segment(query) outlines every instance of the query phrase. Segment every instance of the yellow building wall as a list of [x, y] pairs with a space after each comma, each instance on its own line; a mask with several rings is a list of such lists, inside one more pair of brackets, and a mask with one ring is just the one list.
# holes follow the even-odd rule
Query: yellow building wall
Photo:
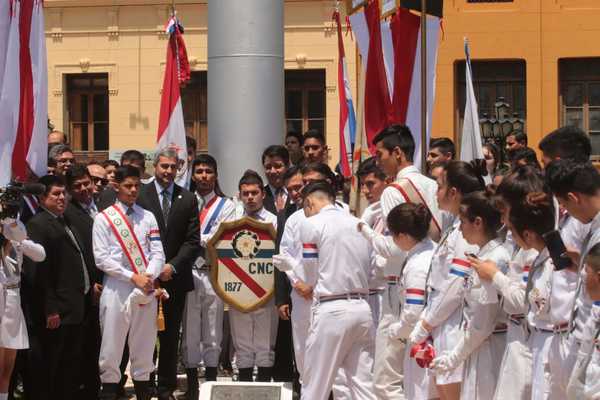
[[[64, 74], [103, 72], [109, 74], [109, 125], [111, 150], [140, 149], [153, 149], [156, 135], [167, 41], [164, 33], [164, 25], [168, 17], [170, 1], [80, 0], [45, 0], [49, 76], [49, 115], [57, 130], [65, 130], [66, 94]], [[331, 161], [336, 163], [338, 150], [337, 135], [339, 113], [337, 97], [337, 37], [331, 21], [333, 2], [319, 0], [285, 1], [285, 69], [326, 69], [326, 129]], [[188, 1], [176, 1], [178, 14], [185, 28], [185, 39], [192, 70], [202, 71], [207, 69], [207, 1]], [[346, 48], [350, 76], [355, 77], [355, 46], [348, 38]], [[285, 134], [282, 126], [282, 143]]]
[[433, 119], [432, 136], [448, 136], [456, 133], [455, 61], [464, 60], [463, 37], [468, 36], [470, 43], [472, 60], [507, 59], [523, 59], [526, 63], [527, 129], [531, 147], [536, 147], [540, 139], [546, 134], [560, 126], [558, 61], [562, 58], [600, 57], [600, 0], [515, 0], [509, 3], [469, 3], [465, 0], [444, 0], [444, 37], [440, 43], [437, 73], [437, 94]]
[[[167, 19], [170, 0], [45, 0], [49, 78], [49, 115], [57, 129], [65, 130], [65, 73], [104, 72], [109, 74], [110, 149], [115, 150], [134, 148], [145, 150], [153, 148], [156, 134], [166, 47], [163, 26]], [[456, 136], [456, 90], [455, 61], [464, 60], [463, 38], [468, 35], [473, 60], [498, 59], [524, 59], [526, 63], [527, 129], [533, 148], [543, 135], [559, 126], [559, 89], [558, 62], [559, 58], [600, 56], [600, 0], [515, 0], [509, 3], [469, 3], [465, 0], [445, 0], [444, 8], [443, 35], [439, 49], [436, 85], [437, 89], [432, 128], [432, 136]], [[326, 130], [332, 165], [338, 160], [337, 40], [331, 17], [334, 2], [330, 0], [286, 0], [285, 5], [285, 69], [318, 68], [326, 70]], [[207, 69], [207, 1], [176, 0], [179, 15], [186, 29], [185, 38], [192, 69], [199, 71]], [[349, 72], [356, 104], [356, 45], [346, 35], [345, 42]]]

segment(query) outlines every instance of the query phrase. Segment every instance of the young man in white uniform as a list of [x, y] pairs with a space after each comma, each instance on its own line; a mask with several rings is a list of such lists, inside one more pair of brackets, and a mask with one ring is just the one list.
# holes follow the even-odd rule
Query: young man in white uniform
[[[216, 381], [223, 329], [223, 302], [214, 291], [210, 279], [210, 269], [204, 256], [199, 256], [193, 267], [194, 291], [188, 292], [183, 326], [182, 347], [183, 359], [186, 369], [188, 388], [187, 399], [198, 399], [199, 392], [198, 379], [198, 368], [202, 363], [205, 368], [205, 381]], [[217, 162], [211, 155], [201, 155], [193, 161], [191, 168], [192, 174], [191, 180], [195, 183], [195, 192], [198, 199], [201, 240], [201, 246], [205, 249], [208, 242], [216, 232], [221, 222], [231, 217], [235, 211], [235, 204], [221, 192], [217, 182]]]
[[[244, 313], [231, 308], [229, 312], [232, 338], [235, 349], [240, 381], [252, 381], [254, 365], [258, 367], [257, 381], [270, 381], [274, 362], [274, 349], [277, 330], [277, 316], [273, 299], [255, 311]], [[277, 226], [277, 217], [263, 208], [263, 201], [265, 197], [263, 182], [258, 173], [248, 170], [240, 180], [238, 187], [242, 205], [237, 207], [231, 218], [232, 222], [247, 216], [263, 223], [271, 223], [276, 230]]]
[[[381, 215], [384, 222], [391, 210], [397, 205], [408, 202], [425, 204], [432, 214], [431, 238], [438, 241], [441, 227], [436, 195], [438, 183], [423, 175], [413, 164], [413, 157], [415, 150], [414, 140], [408, 127], [400, 125], [391, 125], [379, 133], [373, 141], [376, 146], [376, 155], [378, 165], [388, 177], [395, 180], [383, 191], [380, 201]], [[371, 242], [377, 253], [387, 259], [383, 269], [388, 284], [383, 294], [383, 301], [380, 320], [377, 330], [374, 377], [376, 394], [380, 399], [396, 399], [402, 396], [404, 345], [401, 341], [389, 340], [388, 329], [389, 325], [398, 320], [400, 313], [399, 307], [400, 301], [397, 284], [400, 270], [406, 255], [393, 242], [391, 237], [378, 234], [363, 223], [361, 231]]]
[[335, 195], [329, 183], [316, 182], [305, 187], [303, 205], [307, 218], [300, 227], [300, 238], [302, 243], [304, 264], [312, 291], [313, 301], [310, 329], [306, 343], [302, 395], [302, 399], [327, 400], [339, 369], [344, 372], [348, 391], [353, 400], [375, 399], [372, 383], [372, 370], [374, 339], [374, 325], [368, 302], [368, 280], [372, 267], [372, 247], [355, 229], [359, 220], [334, 205]]
[[102, 385], [102, 399], [117, 399], [116, 394], [121, 377], [120, 366], [126, 339], [128, 341], [131, 364], [131, 375], [133, 379], [137, 398], [141, 400], [150, 400], [149, 381], [150, 374], [154, 369], [153, 354], [157, 336], [157, 292], [154, 288], [154, 282], [160, 274], [165, 261], [158, 225], [153, 214], [136, 205], [140, 184], [140, 172], [133, 167], [128, 166], [117, 169], [115, 177], [117, 184], [117, 202], [95, 217], [93, 231], [93, 246], [97, 267], [105, 273], [102, 294], [100, 300], [100, 320], [102, 331], [102, 340], [99, 362]]

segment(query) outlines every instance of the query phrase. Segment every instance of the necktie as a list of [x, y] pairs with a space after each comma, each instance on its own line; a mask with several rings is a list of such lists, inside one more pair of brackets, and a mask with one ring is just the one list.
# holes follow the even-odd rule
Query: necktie
[[162, 209], [165, 226], [167, 225], [167, 224], [170, 208], [169, 190], [165, 189], [161, 192], [162, 198]]
[[87, 294], [90, 288], [90, 280], [85, 261], [83, 254], [78, 242], [70, 228], [66, 223], [63, 217], [59, 217], [58, 219], [60, 223], [64, 226], [66, 232], [75, 246], [78, 250], [80, 255], [83, 272], [84, 280], [84, 294]]
[[[133, 221], [132, 217], [134, 213], [134, 211], [133, 207], [128, 207], [126, 211], [126, 214], [128, 219], [130, 223], [131, 224], [133, 225]], [[133, 228], [133, 226], [131, 227]]]
[[92, 201], [88, 207], [87, 206], [87, 211], [89, 215], [94, 219], [97, 214], [98, 213], [95, 205]]

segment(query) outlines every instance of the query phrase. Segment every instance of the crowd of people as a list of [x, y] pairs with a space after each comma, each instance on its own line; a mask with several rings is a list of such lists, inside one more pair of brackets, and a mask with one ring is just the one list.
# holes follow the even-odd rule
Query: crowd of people
[[[37, 180], [46, 188], [40, 196], [25, 195], [18, 219], [2, 219], [0, 287], [0, 400], [10, 397], [21, 382], [27, 399], [116, 399], [123, 395], [128, 373], [138, 399], [173, 399], [179, 368], [186, 369], [186, 399], [199, 399], [199, 384], [227, 373], [242, 382], [292, 381], [302, 399], [468, 399], [599, 399], [600, 390], [600, 174], [590, 162], [591, 139], [576, 127], [564, 127], [547, 134], [539, 144], [541, 164], [522, 131], [508, 134], [505, 150], [492, 143], [484, 144], [482, 160], [459, 161], [451, 138], [431, 139], [424, 173], [413, 165], [415, 142], [407, 126], [391, 125], [374, 137], [375, 155], [360, 163], [355, 177], [368, 204], [360, 216], [353, 216], [348, 205], [348, 182], [329, 168], [325, 139], [318, 131], [287, 134], [284, 145], [267, 146], [261, 157], [266, 184], [257, 171], [247, 170], [239, 180], [238, 193], [225, 195], [218, 184], [218, 161], [206, 153], [196, 156], [195, 140], [188, 138], [187, 175], [175, 151], [163, 148], [154, 155], [152, 176], [146, 176], [145, 155], [134, 149], [123, 153], [120, 160], [79, 164], [59, 133], [49, 135], [49, 174]], [[273, 299], [246, 314], [226, 305], [213, 288], [205, 249], [221, 223], [241, 219], [244, 215], [273, 226], [277, 231]], [[175, 180], [187, 176], [179, 186]]]

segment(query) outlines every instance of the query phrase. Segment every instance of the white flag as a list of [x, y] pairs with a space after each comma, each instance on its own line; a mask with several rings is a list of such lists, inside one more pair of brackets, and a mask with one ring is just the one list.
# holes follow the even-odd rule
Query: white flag
[[465, 69], [466, 73], [466, 100], [463, 126], [460, 149], [460, 160], [469, 162], [475, 159], [483, 159], [482, 143], [478, 113], [478, 108], [473, 86], [469, 47], [467, 39], [465, 39], [464, 47], [465, 45], [466, 65]]

